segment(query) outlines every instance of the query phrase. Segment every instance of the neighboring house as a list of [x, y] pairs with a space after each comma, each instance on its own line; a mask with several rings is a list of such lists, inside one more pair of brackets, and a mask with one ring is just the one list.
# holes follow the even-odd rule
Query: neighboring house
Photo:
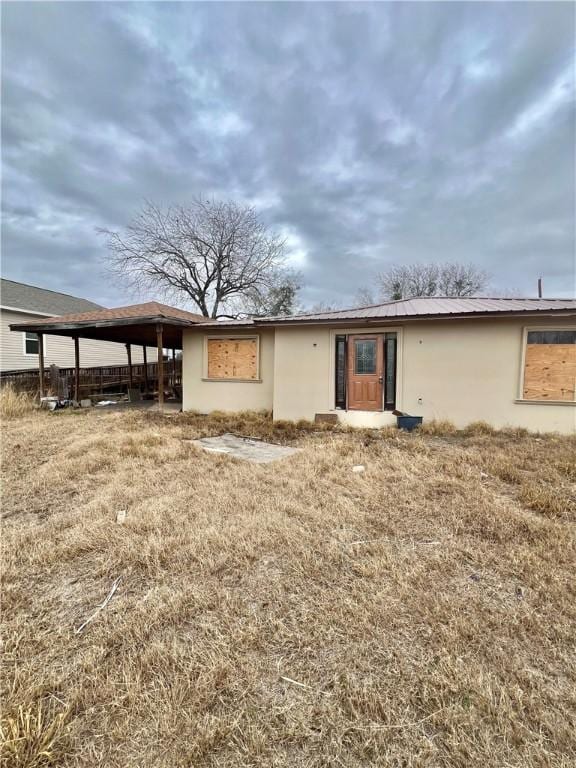
[[496, 427], [523, 427], [536, 431], [576, 433], [576, 299], [413, 298], [363, 308], [240, 321], [217, 322], [155, 303], [42, 321], [16, 330], [87, 334], [105, 338], [140, 339], [149, 345], [157, 335], [158, 344], [183, 349], [183, 409], [206, 413], [212, 411], [270, 410], [276, 420], [312, 419], [329, 414], [344, 423], [361, 427], [379, 427], [395, 423], [394, 410], [431, 419], [449, 420], [459, 427], [481, 419]]
[[[42, 318], [103, 309], [100, 305], [85, 299], [1, 278], [0, 283], [0, 372], [5, 372], [38, 368], [38, 338], [34, 332], [10, 332], [9, 324], [32, 322]], [[82, 339], [80, 343], [80, 354], [83, 367], [118, 365], [127, 365], [127, 352], [124, 344]], [[74, 344], [71, 338], [47, 335], [44, 339], [45, 367], [54, 363], [60, 367], [74, 367]], [[143, 361], [142, 349], [135, 348], [132, 357], [135, 364]], [[156, 350], [152, 349], [148, 357], [148, 361], [156, 361]]]

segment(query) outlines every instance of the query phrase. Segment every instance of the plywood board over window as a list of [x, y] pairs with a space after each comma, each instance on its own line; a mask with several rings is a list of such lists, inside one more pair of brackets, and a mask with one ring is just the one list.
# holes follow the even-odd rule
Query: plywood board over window
[[576, 401], [576, 331], [560, 331], [529, 331], [527, 335], [527, 341], [525, 353], [523, 397], [528, 400], [549, 401]]
[[258, 380], [258, 349], [257, 338], [251, 337], [249, 338], [212, 338], [207, 340], [207, 357], [208, 361], [207, 372], [208, 378], [213, 379], [238, 380]]

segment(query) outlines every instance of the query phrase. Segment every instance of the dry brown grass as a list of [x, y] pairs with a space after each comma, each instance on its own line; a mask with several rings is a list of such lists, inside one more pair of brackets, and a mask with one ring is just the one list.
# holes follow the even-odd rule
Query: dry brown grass
[[[575, 568], [574, 528], [576, 443], [572, 439], [486, 433], [434, 435], [344, 431], [309, 425], [275, 425], [261, 415], [213, 416], [85, 412], [31, 415], [4, 426], [3, 621], [4, 625], [3, 758], [5, 767], [46, 765], [158, 768], [166, 766], [443, 766], [573, 766], [576, 759]], [[228, 430], [300, 445], [302, 452], [277, 464], [254, 465], [198, 451], [188, 439]], [[119, 575], [120, 587], [106, 608], [78, 635], [75, 630], [103, 600]], [[116, 524], [116, 512], [127, 509], [126, 523]], [[365, 464], [363, 475], [350, 472], [354, 464]]]
[[52, 712], [51, 702], [39, 702], [35, 710], [29, 709], [25, 710], [21, 705], [14, 714], [5, 716], [0, 725], [0, 741], [2, 748], [2, 761], [9, 765], [24, 765], [30, 768], [39, 768], [57, 763], [64, 753], [66, 711]]
[[0, 386], [0, 419], [7, 420], [21, 417], [28, 414], [32, 413], [37, 407], [32, 396], [28, 393], [16, 391], [10, 384], [5, 386]]

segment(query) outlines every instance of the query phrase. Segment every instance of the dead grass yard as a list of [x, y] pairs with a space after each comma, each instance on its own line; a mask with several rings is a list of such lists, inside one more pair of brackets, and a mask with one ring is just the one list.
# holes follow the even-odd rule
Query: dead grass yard
[[[125, 767], [236, 766], [399, 766], [454, 767], [569, 766], [576, 764], [576, 562], [574, 536], [576, 513], [576, 441], [566, 438], [492, 433], [481, 425], [466, 435], [431, 429], [432, 434], [352, 433], [279, 425], [249, 414], [238, 418], [85, 412], [23, 415], [3, 424], [3, 588], [2, 761], [7, 767], [48, 765]], [[196, 449], [188, 439], [225, 431], [257, 435], [302, 446], [302, 452], [277, 464], [253, 465]], [[96, 609], [120, 575], [120, 586], [104, 610], [78, 635], [74, 630]], [[127, 509], [125, 524], [116, 523], [117, 511]], [[365, 464], [364, 474], [351, 473], [354, 464]]]

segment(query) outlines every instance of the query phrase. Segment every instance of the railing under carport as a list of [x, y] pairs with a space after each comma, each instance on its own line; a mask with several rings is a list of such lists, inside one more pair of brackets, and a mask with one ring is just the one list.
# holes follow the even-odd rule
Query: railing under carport
[[[40, 398], [45, 394], [45, 384], [44, 335], [55, 335], [71, 337], [74, 341], [74, 399], [79, 402], [81, 382], [80, 338], [122, 343], [126, 345], [128, 364], [128, 387], [134, 387], [134, 366], [132, 362], [132, 347], [136, 345], [143, 347], [145, 357], [147, 347], [157, 346], [157, 357], [158, 405], [161, 410], [164, 403], [165, 378], [164, 369], [164, 349], [173, 350], [174, 359], [176, 350], [182, 350], [182, 333], [184, 329], [210, 321], [202, 316], [155, 302], [145, 304], [42, 319], [10, 326], [11, 330], [32, 332], [38, 334], [38, 370]], [[144, 376], [148, 375], [148, 365], [144, 364]]]

